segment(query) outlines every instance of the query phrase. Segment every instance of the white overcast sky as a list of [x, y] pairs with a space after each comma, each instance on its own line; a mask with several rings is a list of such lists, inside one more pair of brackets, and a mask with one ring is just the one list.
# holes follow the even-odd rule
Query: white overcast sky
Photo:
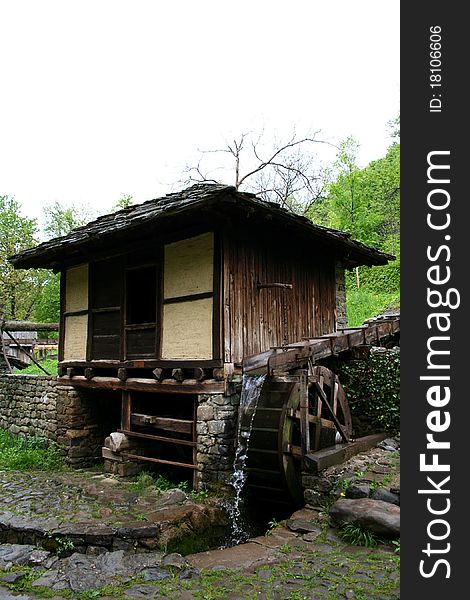
[[184, 165], [197, 163], [198, 149], [218, 148], [241, 132], [264, 130], [265, 137], [287, 138], [294, 129], [299, 133], [321, 131], [316, 137], [337, 143], [351, 134], [360, 142], [360, 166], [384, 155], [389, 144], [387, 122], [399, 115], [399, 0], [289, 0], [168, 0], [0, 0], [0, 194], [15, 196], [27, 216], [38, 217], [44, 203], [85, 204], [102, 213], [107, 212], [118, 198], [129, 193], [137, 203], [177, 190]]

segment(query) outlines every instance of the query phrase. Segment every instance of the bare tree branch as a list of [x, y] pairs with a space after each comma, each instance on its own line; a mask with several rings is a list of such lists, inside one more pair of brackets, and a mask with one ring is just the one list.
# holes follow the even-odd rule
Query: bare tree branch
[[[208, 174], [204, 174], [201, 169], [202, 156], [198, 162], [196, 166], [191, 166], [187, 165], [182, 172], [188, 176], [182, 180], [183, 185], [188, 185], [194, 183], [208, 182], [213, 183], [219, 183], [218, 181], [209, 177]], [[212, 152], [219, 152], [218, 150]], [[194, 171], [195, 177], [193, 174]]]
[[319, 143], [324, 143], [329, 144], [329, 142], [320, 141], [313, 138], [303, 138], [303, 139], [294, 141], [292, 140], [286, 144], [280, 147], [266, 160], [261, 160], [255, 151], [255, 156], [261, 161], [259, 165], [254, 169], [246, 174], [241, 178], [239, 182], [239, 186], [248, 178], [266, 167], [271, 164], [274, 164], [276, 158], [281, 154], [292, 148], [308, 142]]
[[[269, 152], [262, 152], [262, 133], [254, 141], [253, 134], [244, 132], [237, 138], [227, 143], [225, 148], [200, 151], [202, 155], [196, 167], [188, 167], [186, 171], [189, 175], [188, 182], [218, 182], [202, 170], [201, 164], [206, 154], [227, 153], [233, 158], [234, 182], [236, 189], [248, 185], [250, 190], [267, 200], [275, 199], [282, 207], [305, 214], [308, 210], [321, 196], [324, 190], [325, 174], [312, 152], [311, 146], [315, 144], [323, 144], [339, 149], [336, 145], [328, 141], [316, 139], [317, 132], [298, 139], [295, 132], [286, 143], [274, 143]], [[251, 150], [251, 163], [255, 163], [247, 172], [242, 172], [242, 158], [250, 155]], [[250, 147], [246, 146], [250, 139]]]

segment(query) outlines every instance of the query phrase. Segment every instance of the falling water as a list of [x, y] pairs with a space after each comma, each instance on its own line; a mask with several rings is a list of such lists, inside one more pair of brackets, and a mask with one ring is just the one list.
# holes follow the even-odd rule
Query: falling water
[[242, 493], [247, 477], [245, 466], [247, 458], [250, 438], [259, 398], [266, 374], [254, 376], [244, 374], [243, 377], [237, 428], [237, 444], [234, 462], [233, 475], [230, 483], [233, 487], [235, 491], [235, 496], [228, 508], [232, 524], [232, 544], [238, 544], [246, 540], [247, 534], [244, 529], [241, 512], [242, 500]]

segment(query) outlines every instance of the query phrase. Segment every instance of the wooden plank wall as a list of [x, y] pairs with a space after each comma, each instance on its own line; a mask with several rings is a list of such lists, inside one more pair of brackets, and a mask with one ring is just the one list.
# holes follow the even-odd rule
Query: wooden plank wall
[[[312, 337], [335, 331], [335, 278], [334, 257], [319, 251], [307, 255], [292, 247], [295, 240], [280, 241], [273, 238], [269, 240], [246, 235], [238, 237], [227, 236], [224, 245], [224, 298], [223, 305], [225, 340], [224, 362], [241, 363], [243, 358], [283, 344], [284, 338], [283, 295], [286, 295], [288, 318], [287, 342], [297, 342], [303, 337]], [[292, 283], [292, 290], [273, 288], [258, 289], [257, 282], [264, 284], [269, 283]]]

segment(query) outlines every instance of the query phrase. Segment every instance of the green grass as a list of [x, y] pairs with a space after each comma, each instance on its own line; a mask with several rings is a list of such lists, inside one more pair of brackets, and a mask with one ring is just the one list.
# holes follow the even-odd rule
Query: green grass
[[195, 502], [203, 502], [208, 499], [210, 493], [206, 490], [192, 490], [190, 484], [186, 481], [175, 482], [171, 481], [161, 474], [154, 474], [144, 470], [139, 473], [135, 481], [131, 483], [131, 489], [138, 494], [143, 493], [148, 489], [153, 489], [160, 493], [168, 490], [177, 488], [181, 490]]
[[[47, 359], [42, 361], [38, 361], [45, 370], [51, 375], [56, 376], [57, 372], [58, 361], [51, 359]], [[36, 364], [32, 363], [27, 368], [23, 369], [15, 369], [15, 373], [24, 374], [45, 375], [44, 371], [39, 368]]]
[[[125, 582], [113, 582], [101, 588], [75, 593], [70, 590], [53, 590], [42, 587], [33, 587], [32, 584], [42, 573], [25, 566], [15, 567], [11, 570], [25, 573], [25, 578], [7, 587], [11, 590], [44, 598], [63, 598], [67, 600], [92, 600], [96, 598], [124, 598], [127, 590], [137, 584], [148, 587], [148, 596], [177, 600], [186, 591], [191, 593], [195, 600], [215, 600], [229, 598], [241, 598], [248, 600], [256, 600], [261, 597], [270, 599], [282, 596], [286, 600], [305, 600], [317, 597], [318, 586], [328, 589], [328, 599], [340, 600], [348, 590], [356, 600], [374, 598], [399, 598], [399, 556], [393, 554], [389, 556], [381, 554], [372, 549], [367, 556], [347, 553], [342, 549], [333, 547], [320, 555], [317, 549], [306, 550], [299, 547], [297, 552], [287, 555], [281, 553], [280, 561], [270, 565], [263, 565], [253, 573], [244, 573], [237, 569], [209, 570], [202, 568], [199, 577], [192, 579], [180, 579], [175, 572], [169, 579], [145, 583], [140, 575]], [[263, 577], [259, 577], [259, 571], [264, 571]]]
[[364, 287], [359, 288], [348, 285], [347, 292], [347, 309], [348, 327], [354, 327], [360, 325], [367, 319], [372, 318], [380, 314], [391, 304], [398, 299], [398, 293], [379, 293], [369, 290]]
[[61, 470], [64, 466], [64, 460], [57, 448], [53, 443], [45, 439], [34, 437], [28, 437], [15, 436], [4, 430], [0, 429], [0, 469], [9, 470], [17, 470], [21, 471], [26, 470], [54, 471]]
[[348, 543], [369, 548], [376, 548], [381, 542], [377, 535], [370, 531], [365, 529], [354, 523], [345, 523], [340, 530], [340, 536]]

